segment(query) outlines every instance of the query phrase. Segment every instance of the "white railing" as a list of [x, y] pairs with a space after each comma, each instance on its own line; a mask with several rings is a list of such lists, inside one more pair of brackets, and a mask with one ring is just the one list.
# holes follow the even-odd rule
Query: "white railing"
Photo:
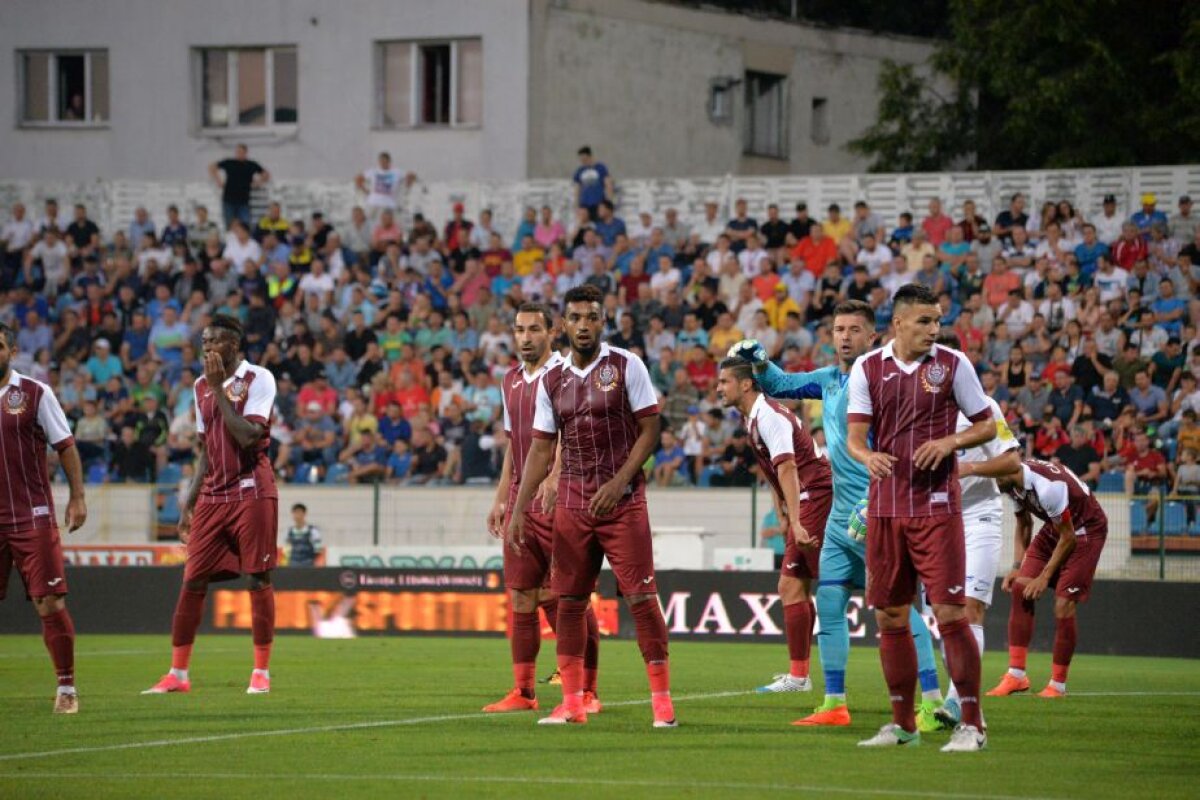
[[[639, 210], [650, 210], [658, 221], [667, 208], [675, 207], [684, 221], [700, 218], [705, 201], [717, 200], [725, 216], [737, 197], [747, 198], [751, 214], [763, 219], [767, 203], [778, 203], [786, 220], [797, 201], [806, 201], [813, 216], [820, 219], [829, 203], [838, 203], [848, 215], [855, 200], [865, 199], [890, 227], [901, 211], [911, 211], [920, 220], [930, 198], [937, 196], [956, 215], [967, 198], [975, 201], [979, 212], [990, 220], [1006, 206], [1012, 193], [1025, 192], [1033, 207], [1046, 200], [1069, 200], [1087, 216], [1098, 214], [1103, 195], [1116, 194], [1121, 213], [1136, 211], [1140, 194], [1151, 191], [1159, 196], [1159, 208], [1170, 213], [1181, 194], [1200, 195], [1200, 164], [1111, 169], [799, 176], [738, 176], [646, 179], [618, 178], [619, 213], [631, 222]], [[70, 220], [70, 203], [85, 202], [91, 217], [107, 233], [127, 227], [137, 206], [145, 206], [160, 227], [165, 221], [167, 205], [178, 204], [186, 220], [195, 204], [206, 204], [213, 219], [220, 219], [219, 191], [211, 182], [114, 180], [75, 183], [0, 179], [0, 223], [6, 221], [12, 202], [24, 201], [34, 219], [40, 218], [42, 201], [51, 196], [59, 201], [64, 219]], [[406, 225], [414, 212], [424, 213], [440, 230], [454, 202], [463, 202], [469, 219], [476, 219], [481, 208], [493, 208], [497, 229], [511, 237], [525, 206], [551, 205], [558, 217], [569, 221], [574, 192], [568, 180], [454, 181], [415, 184], [404, 199], [402, 221]], [[287, 218], [305, 217], [321, 209], [335, 226], [346, 224], [352, 207], [365, 201], [349, 181], [315, 180], [278, 180], [255, 198], [259, 207], [269, 199], [279, 201]]]

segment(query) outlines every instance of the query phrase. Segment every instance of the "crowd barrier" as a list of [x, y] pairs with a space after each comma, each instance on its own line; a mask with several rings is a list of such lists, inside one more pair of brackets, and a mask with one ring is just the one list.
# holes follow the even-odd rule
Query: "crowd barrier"
[[[346, 630], [361, 635], [504, 635], [508, 625], [508, 605], [499, 570], [393, 570], [329, 568], [280, 569], [276, 574], [277, 629], [282, 633], [312, 634], [314, 625], [344, 613]], [[1200, 599], [1188, 584], [1100, 580], [1094, 585], [1090, 601], [1080, 608], [1079, 653], [1200, 658], [1200, 639], [1194, 632]], [[677, 640], [783, 643], [783, 621], [774, 572], [659, 571], [656, 579], [670, 635]], [[91, 634], [168, 634], [181, 580], [181, 568], [129, 567], [100, 569], [69, 567], [70, 606], [81, 641]], [[243, 581], [212, 585], [201, 629], [208, 633], [248, 633], [251, 625], [250, 600]], [[633, 622], [616, 593], [611, 573], [603, 572], [595, 601], [603, 633], [633, 639]], [[40, 629], [32, 609], [11, 599], [0, 605], [0, 633], [37, 633]], [[853, 643], [874, 645], [877, 635], [873, 615], [857, 592], [847, 613]], [[1004, 648], [1009, 597], [999, 591], [986, 623], [989, 649]], [[1039, 603], [1033, 648], [1049, 651], [1055, 634], [1051, 599]]]

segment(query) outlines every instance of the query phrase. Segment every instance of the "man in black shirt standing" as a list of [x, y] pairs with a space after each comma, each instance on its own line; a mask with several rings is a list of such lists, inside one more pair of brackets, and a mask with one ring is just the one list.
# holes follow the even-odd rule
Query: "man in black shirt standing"
[[780, 218], [778, 206], [773, 203], [768, 206], [768, 220], [761, 225], [760, 233], [765, 240], [765, 248], [770, 251], [774, 251], [784, 246], [789, 228], [789, 224]]
[[240, 219], [249, 229], [250, 223], [250, 194], [252, 188], [263, 185], [270, 180], [270, 175], [262, 165], [248, 158], [248, 147], [244, 144], [238, 144], [235, 148], [235, 157], [226, 159], [210, 164], [209, 173], [212, 178], [222, 189], [222, 206], [225, 226], [227, 230], [234, 219]]
[[1087, 430], [1081, 425], [1077, 425], [1071, 428], [1071, 437], [1069, 445], [1060, 447], [1054, 454], [1054, 459], [1067, 467], [1094, 490], [1100, 475], [1101, 457], [1090, 444]]

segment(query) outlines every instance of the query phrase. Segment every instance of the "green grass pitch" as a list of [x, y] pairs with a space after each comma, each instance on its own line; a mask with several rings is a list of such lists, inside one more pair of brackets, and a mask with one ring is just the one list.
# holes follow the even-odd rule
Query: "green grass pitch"
[[[854, 745], [889, 719], [876, 651], [853, 648], [848, 679], [855, 725], [840, 729], [798, 729], [788, 724], [820, 701], [820, 684], [812, 694], [757, 696], [749, 692], [788, 663], [783, 645], [673, 643], [673, 689], [680, 728], [652, 730], [644, 673], [633, 642], [602, 643], [600, 695], [609, 707], [584, 727], [538, 728], [532, 714], [485, 716], [477, 712], [510, 687], [507, 643], [498, 639], [370, 638], [338, 642], [286, 636], [276, 642], [270, 696], [244, 695], [251, 665], [249, 636], [202, 636], [196, 645], [191, 695], [139, 696], [168, 665], [169, 640], [158, 636], [84, 636], [78, 643], [77, 667], [82, 711], [75, 717], [52, 716], [53, 678], [39, 637], [0, 637], [0, 798], [192, 798], [523, 797], [704, 797], [1091, 798], [1180, 798], [1200, 795], [1200, 671], [1194, 661], [1079, 655], [1071, 675], [1072, 696], [1060, 702], [1022, 696], [985, 702], [992, 742], [983, 754], [940, 754], [948, 734], [930, 734], [919, 748], [865, 752]], [[984, 688], [992, 686], [1005, 666], [1000, 652], [985, 657]], [[1031, 676], [1036, 690], [1048, 679], [1048, 655], [1031, 656]], [[540, 689], [545, 711], [558, 699], [558, 687]], [[553, 643], [544, 645], [540, 672], [553, 668]]]

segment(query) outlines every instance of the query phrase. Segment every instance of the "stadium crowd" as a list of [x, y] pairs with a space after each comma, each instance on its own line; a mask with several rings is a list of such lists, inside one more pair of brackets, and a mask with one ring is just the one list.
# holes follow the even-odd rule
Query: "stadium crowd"
[[752, 209], [740, 198], [729, 211], [710, 201], [697, 218], [614, 207], [614, 177], [583, 147], [575, 176], [577, 214], [558, 220], [550, 208], [526, 208], [517, 230], [497, 230], [488, 209], [468, 220], [461, 205], [415, 215], [410, 229], [401, 229], [396, 205], [415, 176], [393, 169], [386, 154], [354, 180], [367, 198], [337, 230], [318, 211], [308, 219], [286, 219], [273, 201], [260, 219], [249, 220], [248, 190], [270, 176], [244, 153], [214, 165], [212, 175], [224, 187], [223, 226], [201, 206], [156, 221], [140, 208], [125, 230], [100, 231], [84, 206], [48, 200], [38, 216], [17, 204], [0, 234], [4, 247], [0, 319], [18, 330], [17, 370], [53, 385], [72, 423], [91, 481], [153, 481], [165, 465], [191, 462], [195, 435], [192, 383], [199, 374], [199, 335], [212, 313], [228, 313], [243, 321], [248, 358], [272, 371], [279, 386], [270, 457], [284, 480], [432, 484], [492, 481], [502, 461], [504, 436], [498, 380], [514, 362], [510, 324], [521, 301], [555, 303], [569, 288], [587, 283], [604, 290], [607, 340], [641, 354], [662, 397], [664, 428], [652, 475], [658, 484], [747, 485], [757, 480], [746, 436], [721, 409], [714, 392], [717, 362], [736, 341], [757, 338], [786, 371], [804, 371], [836, 362], [828, 324], [835, 305], [847, 297], [870, 303], [881, 335], [890, 327], [892, 294], [907, 282], [926, 284], [939, 296], [945, 317], [1031, 457], [1060, 460], [1093, 485], [1112, 472], [1128, 492], [1200, 493], [1200, 227], [1189, 196], [1169, 215], [1149, 193], [1131, 216], [1106, 195], [1101, 212], [1088, 218], [1066, 198], [1030, 208], [1018, 193], [992, 221], [981, 217], [969, 199], [953, 210], [932, 198], [926, 207], [885, 221], [867, 205]]

